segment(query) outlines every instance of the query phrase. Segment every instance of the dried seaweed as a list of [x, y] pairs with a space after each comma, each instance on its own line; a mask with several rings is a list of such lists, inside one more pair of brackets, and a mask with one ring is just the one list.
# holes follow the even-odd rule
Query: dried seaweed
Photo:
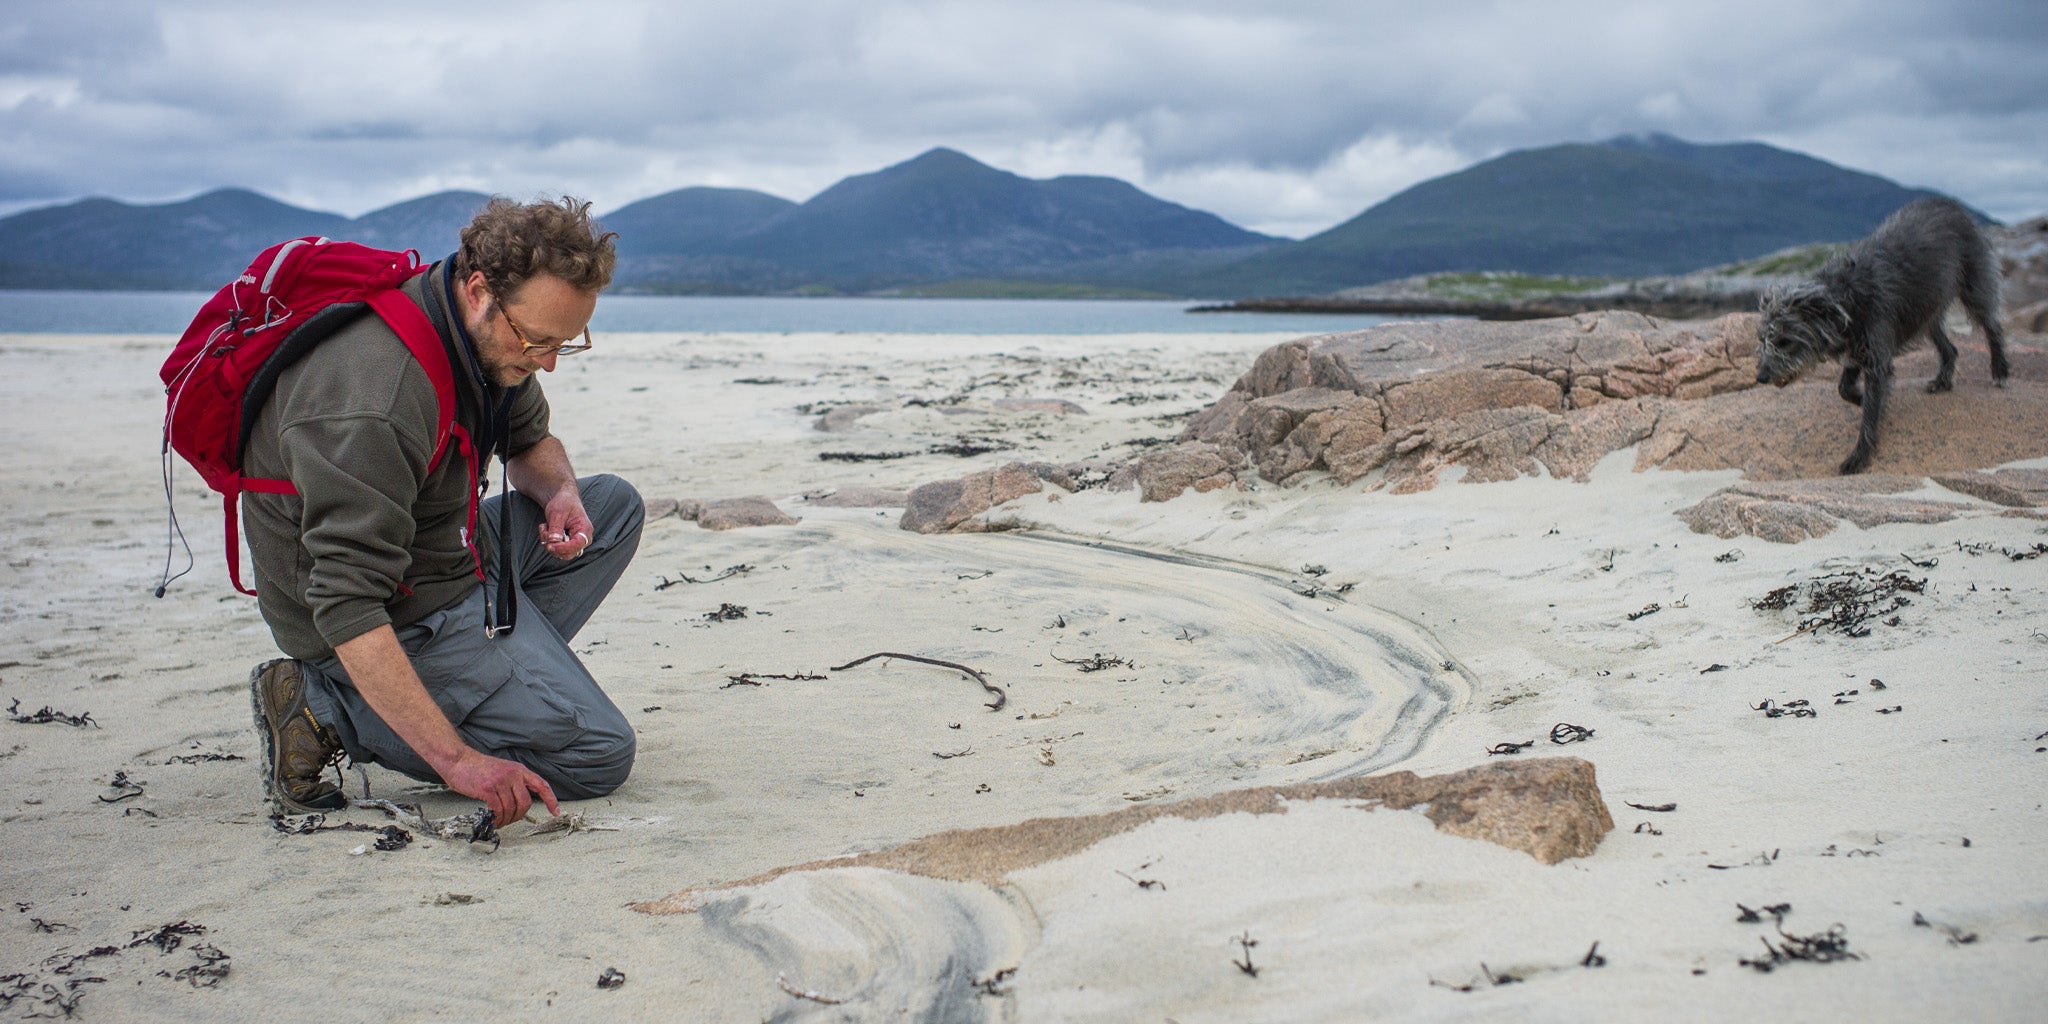
[[1567, 723], [1560, 722], [1555, 725], [1550, 734], [1550, 739], [1552, 743], [1560, 745], [1588, 740], [1594, 735], [1595, 730]]
[[1064, 664], [1076, 665], [1082, 673], [1087, 673], [1122, 667], [1136, 668], [1135, 664], [1127, 661], [1123, 657], [1107, 656], [1097, 653], [1088, 658], [1080, 659], [1069, 659], [1061, 657], [1056, 652], [1051, 654], [1054, 659]]
[[1751, 705], [1752, 710], [1762, 711], [1767, 718], [1793, 717], [1798, 718], [1817, 718], [1817, 711], [1811, 707], [1807, 700], [1793, 700], [1780, 707], [1772, 700], [1766, 697], [1760, 704]]
[[1789, 935], [1779, 926], [1777, 930], [1781, 941], [1774, 943], [1768, 938], [1760, 938], [1767, 952], [1765, 957], [1757, 959], [1738, 959], [1739, 965], [1751, 967], [1762, 973], [1768, 973], [1783, 965], [1796, 961], [1826, 963], [1864, 959], [1861, 955], [1849, 950], [1845, 926], [1837, 923], [1824, 932], [1803, 936]]
[[74, 715], [58, 711], [47, 705], [35, 712], [28, 714], [20, 713], [20, 698], [14, 698], [11, 703], [7, 713], [9, 720], [24, 724], [44, 724], [55, 723], [81, 727], [90, 726], [98, 729], [100, 724], [93, 720], [90, 712]]
[[1966, 543], [1959, 541], [1955, 543], [1959, 552], [1977, 556], [1988, 554], [1995, 552], [2013, 561], [2019, 561], [2037, 559], [2048, 553], [2048, 543], [2038, 543], [2030, 548], [2012, 549], [2001, 547], [1994, 548], [1988, 543]]
[[1752, 608], [1759, 611], [1795, 610], [1802, 616], [1797, 630], [1778, 642], [1818, 630], [1830, 630], [1856, 639], [1870, 634], [1869, 620], [1884, 618], [1912, 604], [1906, 594], [1923, 594], [1928, 579], [1915, 578], [1903, 572], [1866, 568], [1855, 571], [1826, 574], [1799, 584], [1778, 588], [1751, 602]]
[[230, 955], [210, 944], [201, 944], [193, 947], [192, 952], [199, 962], [174, 973], [167, 971], [158, 971], [159, 976], [187, 982], [194, 987], [213, 987], [226, 978], [230, 971]]
[[752, 571], [753, 566], [743, 563], [728, 567], [716, 576], [705, 579], [698, 579], [679, 572], [677, 580], [671, 580], [664, 575], [654, 589], [658, 591], [682, 584], [700, 584], [716, 582], [739, 575], [744, 575]]
[[368, 832], [380, 837], [374, 841], [374, 848], [385, 853], [403, 849], [413, 841], [412, 833], [395, 824], [380, 826], [350, 822], [326, 824], [325, 815], [314, 813], [296, 821], [282, 814], [272, 814], [270, 819], [275, 830], [286, 835], [306, 835], [331, 831]]
[[128, 778], [124, 770], [117, 770], [108, 786], [118, 794], [111, 797], [103, 794], [97, 798], [106, 803], [115, 803], [145, 795], [143, 785]]
[[1242, 960], [1233, 957], [1231, 962], [1244, 974], [1256, 978], [1258, 974], [1258, 970], [1252, 962], [1251, 950], [1258, 945], [1258, 940], [1252, 939], [1247, 930], [1239, 936], [1232, 939], [1233, 944], [1238, 945], [1242, 952]]
[[704, 613], [703, 618], [708, 621], [714, 622], [729, 621], [746, 618], [748, 609], [744, 606], [740, 606], [729, 603], [722, 603], [720, 607], [715, 611]]
[[402, 805], [385, 799], [373, 799], [366, 797], [352, 801], [352, 805], [375, 808], [396, 819], [410, 822], [421, 831], [449, 841], [460, 839], [472, 844], [490, 843], [488, 852], [495, 852], [500, 845], [501, 837], [493, 822], [494, 815], [488, 806], [480, 804], [472, 811], [439, 819], [428, 818], [419, 805]]
[[1916, 911], [1913, 917], [1913, 925], [1937, 930], [1946, 936], [1951, 946], [1957, 946], [1973, 944], [1979, 941], [1980, 936], [1974, 932], [1966, 932], [1956, 926], [1932, 922]]
[[818, 457], [821, 461], [830, 461], [856, 463], [878, 461], [887, 461], [913, 457], [921, 453], [914, 451], [900, 451], [871, 453], [847, 451], [819, 452]]
[[964, 673], [982, 686], [984, 690], [995, 695], [995, 700], [984, 705], [993, 711], [1000, 711], [1007, 702], [1007, 695], [1002, 689], [990, 683], [981, 672], [957, 663], [913, 655], [889, 652], [878, 652], [830, 669], [835, 672], [847, 670], [878, 658], [898, 659], [952, 669]]

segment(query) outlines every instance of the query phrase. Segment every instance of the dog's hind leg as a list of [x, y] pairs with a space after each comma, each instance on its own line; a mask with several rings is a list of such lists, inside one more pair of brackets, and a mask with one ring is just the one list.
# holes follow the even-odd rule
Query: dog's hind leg
[[1958, 351], [1945, 332], [1941, 320], [1938, 316], [1928, 327], [1928, 334], [1939, 355], [1940, 363], [1937, 375], [1926, 387], [1927, 393], [1938, 393], [1952, 390], [1954, 373]]
[[1845, 475], [1859, 473], [1869, 465], [1875, 448], [1890, 386], [1892, 368], [1888, 362], [1880, 362], [1864, 369], [1865, 379], [1861, 407], [1861, 419], [1857, 443], [1851, 454], [1840, 466], [1840, 472]]
[[1970, 320], [1980, 332], [1985, 332], [1985, 348], [1991, 348], [1991, 380], [2002, 388], [2013, 370], [2005, 358], [2005, 328], [1999, 325], [1999, 286], [1996, 281], [1982, 281], [1973, 279], [1962, 284], [1962, 306], [1970, 315]]
[[1961, 285], [1959, 297], [1970, 319], [1984, 335], [1991, 358], [1992, 378], [2002, 388], [2010, 373], [2000, 318], [2000, 283], [1994, 260], [1984, 251], [1966, 270]]
[[1854, 363], [1844, 364], [1838, 383], [1838, 394], [1845, 401], [1853, 405], [1861, 405], [1863, 398], [1857, 384], [1860, 368]]

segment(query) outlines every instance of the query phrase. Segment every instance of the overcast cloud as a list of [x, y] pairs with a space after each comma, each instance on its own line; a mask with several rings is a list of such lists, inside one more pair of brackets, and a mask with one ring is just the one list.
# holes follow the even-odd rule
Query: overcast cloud
[[0, 213], [95, 195], [157, 203], [231, 184], [348, 216], [441, 189], [584, 195], [602, 210], [691, 184], [747, 187], [802, 201], [845, 175], [872, 171], [943, 144], [1025, 176], [1106, 174], [1253, 229], [1297, 238], [1325, 229], [1412, 184], [1514, 149], [1657, 130], [1698, 142], [1758, 140], [1954, 195], [2008, 222], [2048, 210], [2048, 3], [1902, 0], [1481, 3], [1341, 0], [1067, 2], [1063, 0], [724, 0], [294, 4], [189, 0], [0, 0]]

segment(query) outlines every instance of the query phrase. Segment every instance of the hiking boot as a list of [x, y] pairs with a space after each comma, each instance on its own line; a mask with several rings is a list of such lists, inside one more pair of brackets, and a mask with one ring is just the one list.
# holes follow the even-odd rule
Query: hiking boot
[[307, 704], [304, 674], [297, 660], [279, 659], [260, 664], [251, 674], [251, 697], [256, 727], [263, 740], [263, 768], [267, 798], [283, 813], [307, 813], [340, 810], [349, 803], [338, 787], [322, 778], [326, 768], [339, 762], [342, 751], [336, 738], [315, 720]]

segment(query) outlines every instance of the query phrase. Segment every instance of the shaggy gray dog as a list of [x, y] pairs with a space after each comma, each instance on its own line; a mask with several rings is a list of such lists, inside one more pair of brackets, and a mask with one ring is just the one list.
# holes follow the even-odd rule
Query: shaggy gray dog
[[1761, 303], [1757, 382], [1784, 386], [1823, 358], [1835, 358], [1843, 365], [1837, 391], [1844, 400], [1863, 407], [1857, 446], [1839, 468], [1844, 475], [1862, 471], [1871, 459], [1891, 382], [1893, 358], [1923, 333], [1931, 339], [1940, 356], [1940, 371], [1926, 387], [1929, 392], [1951, 391], [1957, 352], [1941, 326], [1945, 311], [1958, 299], [1988, 342], [1993, 380], [2002, 386], [2010, 373], [1999, 322], [1999, 265], [1970, 212], [1947, 197], [1917, 200], [1894, 213], [1869, 236], [1826, 263], [1810, 282], [1769, 293]]

